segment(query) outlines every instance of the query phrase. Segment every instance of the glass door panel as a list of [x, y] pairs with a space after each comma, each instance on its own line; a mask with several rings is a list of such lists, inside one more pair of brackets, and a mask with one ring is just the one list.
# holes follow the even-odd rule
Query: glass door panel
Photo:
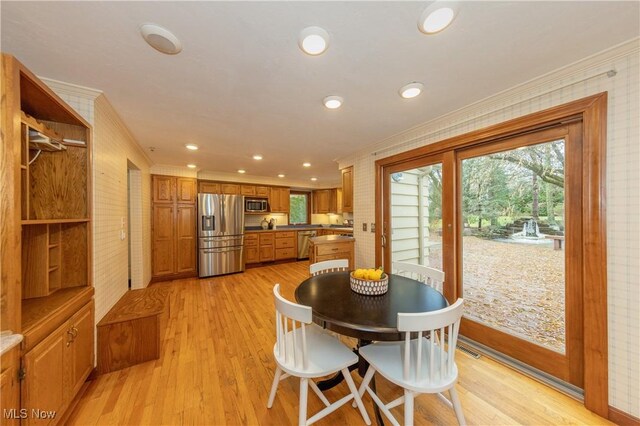
[[443, 270], [442, 241], [442, 163], [437, 163], [407, 170], [390, 173], [389, 177], [390, 189], [390, 218], [391, 222], [390, 237], [390, 253], [392, 262], [399, 261], [424, 265]]
[[465, 302], [465, 315], [468, 319], [561, 354], [566, 353], [565, 264], [565, 217], [564, 213], [565, 199], [565, 140], [552, 141], [474, 157], [462, 160], [462, 261], [463, 295]]

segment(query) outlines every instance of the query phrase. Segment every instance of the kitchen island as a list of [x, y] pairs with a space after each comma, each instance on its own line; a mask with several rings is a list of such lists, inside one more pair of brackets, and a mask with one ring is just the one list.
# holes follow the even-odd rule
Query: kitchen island
[[347, 259], [349, 262], [349, 268], [354, 270], [354, 244], [355, 240], [352, 236], [336, 235], [326, 235], [324, 236], [318, 236], [310, 239], [310, 263], [312, 264], [322, 261], [338, 259]]

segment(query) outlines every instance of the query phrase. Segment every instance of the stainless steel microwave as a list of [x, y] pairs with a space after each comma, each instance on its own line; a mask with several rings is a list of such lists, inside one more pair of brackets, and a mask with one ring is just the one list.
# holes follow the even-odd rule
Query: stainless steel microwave
[[268, 212], [268, 201], [265, 199], [250, 199], [246, 198], [245, 201], [245, 212]]

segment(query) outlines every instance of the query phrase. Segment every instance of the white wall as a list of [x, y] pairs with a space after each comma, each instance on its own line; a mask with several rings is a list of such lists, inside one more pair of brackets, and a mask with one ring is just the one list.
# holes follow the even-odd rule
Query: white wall
[[[374, 165], [376, 160], [505, 121], [602, 92], [608, 92], [608, 111], [606, 177], [607, 222], [609, 362], [609, 405], [640, 418], [640, 218], [639, 212], [640, 175], [640, 40], [636, 39], [560, 69], [382, 141], [352, 156], [340, 160], [340, 169], [354, 164], [354, 235], [356, 239], [356, 267], [374, 264], [374, 234], [362, 231], [362, 222], [370, 223], [374, 221], [375, 170]], [[612, 69], [618, 72], [616, 76], [599, 75]]]

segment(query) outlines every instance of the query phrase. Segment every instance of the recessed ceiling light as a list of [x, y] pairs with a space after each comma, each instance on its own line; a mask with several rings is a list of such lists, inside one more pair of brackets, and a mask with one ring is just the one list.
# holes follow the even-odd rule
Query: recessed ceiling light
[[416, 97], [421, 94], [422, 90], [424, 86], [421, 82], [412, 82], [402, 87], [399, 91], [400, 96], [406, 99], [412, 98]]
[[328, 96], [323, 99], [323, 102], [326, 108], [331, 109], [335, 109], [339, 108], [342, 104], [343, 102], [343, 98], [339, 96], [331, 95], [333, 96]]
[[236, 171], [241, 174], [243, 174], [247, 172], [243, 169], [240, 169]]
[[256, 154], [257, 155], [253, 155], [253, 159], [256, 160], [261, 160], [263, 159], [262, 155]]
[[450, 25], [456, 16], [458, 8], [456, 2], [446, 1], [436, 1], [424, 10], [418, 21], [418, 27], [424, 34], [434, 34], [440, 32]]
[[197, 167], [195, 164], [187, 164], [187, 167], [193, 169]]
[[194, 151], [199, 149], [199, 146], [195, 144], [186, 144], [185, 147], [190, 150], [192, 150]]
[[140, 27], [141, 35], [150, 46], [162, 53], [173, 55], [181, 52], [182, 48], [180, 40], [172, 33], [168, 30], [156, 24], [145, 24]]
[[315, 177], [310, 178], [311, 181], [317, 181], [317, 178]]
[[278, 174], [279, 179], [280, 178], [284, 178], [286, 176], [283, 174]]
[[310, 167], [311, 165], [311, 163], [307, 162], [305, 162], [301, 165], [303, 165], [303, 167]]
[[311, 26], [302, 30], [299, 36], [298, 41], [299, 46], [303, 52], [314, 56], [322, 54], [328, 48], [330, 37], [327, 31], [322, 28], [315, 26]]

